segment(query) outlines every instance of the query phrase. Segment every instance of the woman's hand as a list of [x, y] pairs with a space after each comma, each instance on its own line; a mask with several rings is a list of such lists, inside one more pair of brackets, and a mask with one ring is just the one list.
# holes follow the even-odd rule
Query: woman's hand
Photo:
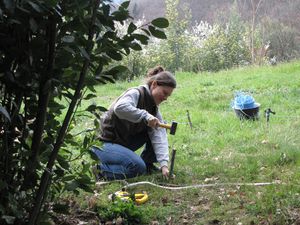
[[161, 169], [163, 177], [167, 179], [169, 178], [169, 170], [167, 166], [163, 166]]
[[152, 116], [147, 120], [147, 124], [149, 127], [156, 128], [158, 127], [160, 121], [159, 120], [159, 119], [153, 116]]

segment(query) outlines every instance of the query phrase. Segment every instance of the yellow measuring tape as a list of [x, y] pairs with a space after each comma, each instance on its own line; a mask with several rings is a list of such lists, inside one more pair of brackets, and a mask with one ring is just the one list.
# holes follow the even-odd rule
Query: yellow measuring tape
[[125, 191], [118, 191], [114, 193], [113, 198], [113, 199], [116, 198], [126, 201], [130, 201], [130, 200], [135, 202], [135, 203], [139, 205], [144, 203], [148, 200], [148, 196], [146, 192], [140, 193], [131, 194]]

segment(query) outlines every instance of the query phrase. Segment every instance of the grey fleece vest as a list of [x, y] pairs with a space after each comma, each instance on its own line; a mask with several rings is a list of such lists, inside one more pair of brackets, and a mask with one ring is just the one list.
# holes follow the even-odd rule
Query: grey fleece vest
[[[124, 146], [129, 147], [130, 140], [133, 140], [136, 135], [144, 132], [146, 136], [148, 127], [143, 119], [140, 123], [133, 123], [127, 120], [119, 119], [115, 114], [113, 110], [115, 104], [128, 90], [124, 94], [117, 99], [110, 107], [108, 111], [102, 119], [101, 122], [101, 131], [100, 140], [108, 142], [116, 143]], [[154, 116], [156, 116], [158, 110], [153, 98], [143, 86], [141, 86], [136, 88], [140, 94], [137, 106], [140, 109], [144, 109], [148, 112]]]

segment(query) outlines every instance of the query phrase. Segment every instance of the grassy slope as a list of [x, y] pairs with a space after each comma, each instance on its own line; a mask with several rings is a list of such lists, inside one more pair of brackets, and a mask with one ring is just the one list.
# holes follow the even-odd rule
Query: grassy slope
[[[147, 216], [148, 221], [157, 220], [164, 224], [169, 219], [175, 224], [200, 224], [217, 223], [236, 224], [240, 222], [247, 224], [257, 224], [267, 222], [281, 224], [290, 224], [300, 213], [299, 178], [300, 153], [299, 149], [300, 143], [299, 127], [300, 123], [300, 62], [295, 62], [274, 67], [244, 68], [214, 73], [193, 74], [189, 73], [177, 73], [178, 88], [174, 92], [167, 102], [161, 105], [161, 111], [167, 121], [174, 120], [180, 122], [175, 136], [169, 135], [169, 143], [177, 149], [175, 164], [176, 179], [168, 182], [176, 184], [187, 185], [205, 183], [266, 182], [279, 181], [284, 184], [260, 187], [228, 186], [172, 192], [146, 186], [137, 186], [136, 191], [146, 190], [150, 195], [150, 199], [148, 203], [140, 207]], [[239, 90], [250, 91], [257, 102], [261, 103], [260, 121], [239, 121], [230, 107], [230, 103], [233, 99], [235, 91]], [[142, 81], [138, 80], [131, 83], [120, 83], [113, 85], [100, 86], [97, 91], [101, 97], [96, 99], [97, 103], [107, 107], [113, 99], [128, 87], [137, 85]], [[138, 178], [129, 182], [146, 180], [157, 182], [163, 182], [158, 174]], [[269, 107], [277, 113], [269, 118], [271, 123], [267, 124], [262, 112]], [[119, 189], [118, 185], [110, 185], [101, 190], [104, 196]], [[189, 110], [193, 126], [192, 131], [187, 123], [186, 110]], [[102, 205], [107, 202], [102, 198]]]

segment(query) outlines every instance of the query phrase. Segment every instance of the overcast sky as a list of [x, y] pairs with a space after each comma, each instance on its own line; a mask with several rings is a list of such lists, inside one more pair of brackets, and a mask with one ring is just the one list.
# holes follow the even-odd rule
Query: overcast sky
[[113, 0], [113, 2], [120, 3], [125, 0]]

